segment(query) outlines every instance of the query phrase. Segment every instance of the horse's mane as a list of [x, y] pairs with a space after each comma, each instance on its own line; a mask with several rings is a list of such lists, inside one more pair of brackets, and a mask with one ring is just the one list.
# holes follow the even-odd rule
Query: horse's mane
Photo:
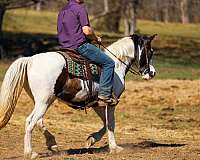
[[[109, 46], [108, 45], [108, 50], [112, 52], [117, 58], [123, 59], [127, 57], [131, 57], [134, 58], [135, 49], [133, 39], [132, 41], [131, 37], [125, 37], [121, 39], [120, 39]], [[109, 52], [105, 50], [109, 56], [110, 55], [112, 58], [113, 56]]]

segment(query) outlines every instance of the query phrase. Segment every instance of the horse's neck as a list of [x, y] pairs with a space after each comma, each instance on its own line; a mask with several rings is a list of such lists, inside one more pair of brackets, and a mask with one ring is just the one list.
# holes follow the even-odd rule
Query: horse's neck
[[124, 81], [125, 80], [125, 76], [127, 72], [128, 68], [130, 64], [129, 65], [130, 61], [128, 60], [126, 60], [126, 61], [122, 63], [122, 62], [119, 61], [115, 62], [115, 73], [117, 73], [117, 74], [120, 78], [120, 79]]
[[115, 71], [118, 75], [120, 78], [124, 80], [126, 74], [132, 62], [132, 61], [135, 57], [135, 49], [133, 41], [130, 37], [126, 37], [114, 43], [108, 47], [108, 50], [105, 50], [107, 55], [113, 59], [115, 63]]
[[123, 64], [121, 64], [115, 63], [116, 67], [115, 66], [115, 71], [113, 81], [113, 90], [116, 96], [117, 97], [119, 98], [124, 90], [125, 88], [125, 77], [127, 68], [128, 67]]
[[[125, 85], [125, 76], [127, 72], [128, 68], [129, 70], [130, 64], [131, 62], [134, 57], [129, 56], [129, 54], [134, 53], [134, 45], [128, 38], [127, 40], [125, 39], [126, 42], [131, 43], [130, 45], [127, 45], [127, 48], [120, 48], [120, 46], [119, 45], [119, 50], [115, 50], [115, 47], [112, 47], [112, 44], [109, 48], [108, 46], [109, 51], [113, 52], [112, 54], [107, 51], [107, 53], [115, 62], [115, 70], [113, 86], [114, 91], [117, 97], [120, 97], [121, 93], [124, 91]], [[118, 56], [120, 55], [120, 58], [115, 58], [117, 57], [115, 53], [118, 52]], [[115, 54], [115, 56], [111, 55], [114, 54]], [[120, 53], [119, 52], [120, 50]]]

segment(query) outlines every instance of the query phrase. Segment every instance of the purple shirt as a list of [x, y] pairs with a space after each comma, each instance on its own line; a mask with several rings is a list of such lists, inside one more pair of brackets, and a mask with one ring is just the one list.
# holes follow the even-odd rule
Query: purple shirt
[[87, 41], [82, 29], [83, 26], [90, 26], [88, 15], [84, 5], [82, 4], [77, 3], [76, 0], [69, 0], [69, 3], [59, 12], [57, 25], [58, 37], [59, 43], [61, 48], [70, 48], [75, 49], [79, 47], [82, 44]]

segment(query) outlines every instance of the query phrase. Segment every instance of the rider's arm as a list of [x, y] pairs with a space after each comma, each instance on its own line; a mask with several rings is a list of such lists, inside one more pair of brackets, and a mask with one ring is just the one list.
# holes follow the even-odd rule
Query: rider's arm
[[88, 39], [93, 40], [97, 42], [101, 42], [101, 38], [97, 36], [96, 35], [93, 30], [90, 26], [90, 24], [87, 11], [86, 11], [85, 7], [80, 7], [79, 14], [78, 13], [79, 17], [79, 18], [82, 28], [83, 32]]
[[101, 42], [101, 38], [97, 36], [96, 35], [92, 28], [89, 26], [83, 26], [82, 28], [83, 32], [87, 38], [88, 38], [95, 41], [100, 42]]

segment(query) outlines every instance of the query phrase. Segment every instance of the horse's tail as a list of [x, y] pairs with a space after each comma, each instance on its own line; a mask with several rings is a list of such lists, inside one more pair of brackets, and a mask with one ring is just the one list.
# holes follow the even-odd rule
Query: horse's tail
[[11, 117], [13, 113], [18, 99], [23, 88], [23, 86], [27, 73], [27, 65], [29, 61], [29, 58], [23, 57], [25, 58], [20, 58], [13, 63], [11, 65], [8, 69], [3, 80], [0, 92], [0, 129], [4, 127], [7, 124]]

